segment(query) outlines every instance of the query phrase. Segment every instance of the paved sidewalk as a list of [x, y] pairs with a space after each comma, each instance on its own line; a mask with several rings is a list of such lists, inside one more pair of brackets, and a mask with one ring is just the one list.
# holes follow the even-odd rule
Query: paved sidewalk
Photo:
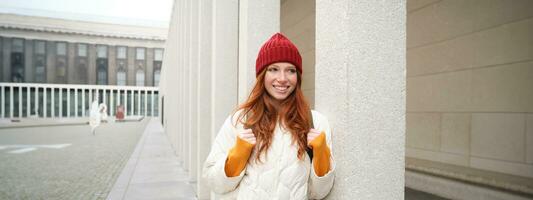
[[156, 118], [152, 118], [145, 130], [134, 151], [117, 180], [107, 198], [110, 200], [135, 199], [148, 199], [152, 200], [161, 199], [197, 199], [192, 185], [188, 183], [188, 176], [179, 163], [177, 158], [173, 152], [171, 145], [161, 126]]
[[[35, 127], [19, 126], [0, 129], [0, 199], [60, 199], [97, 200], [106, 199], [115, 181], [130, 157], [142, 135], [150, 119], [135, 122], [117, 123], [102, 123], [96, 130], [96, 134], [92, 135], [90, 126], [86, 124], [79, 125], [63, 124], [72, 120], [54, 119], [21, 119], [20, 123], [31, 122]], [[49, 124], [55, 120], [60, 125], [46, 126], [37, 126], [41, 124]]]

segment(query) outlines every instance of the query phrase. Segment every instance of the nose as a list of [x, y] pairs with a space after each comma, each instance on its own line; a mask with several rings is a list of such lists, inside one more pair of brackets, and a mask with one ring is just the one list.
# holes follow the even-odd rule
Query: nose
[[288, 81], [287, 74], [286, 72], [281, 71], [278, 75], [277, 80], [278, 82], [283, 83], [287, 82]]

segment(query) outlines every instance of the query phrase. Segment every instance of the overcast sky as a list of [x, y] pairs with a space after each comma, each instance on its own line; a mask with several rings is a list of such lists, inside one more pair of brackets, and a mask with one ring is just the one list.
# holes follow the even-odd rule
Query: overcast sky
[[113, 23], [139, 25], [161, 27], [168, 27], [173, 0], [0, 0], [0, 13], [11, 13], [27, 15], [52, 17], [57, 18], [92, 21]]

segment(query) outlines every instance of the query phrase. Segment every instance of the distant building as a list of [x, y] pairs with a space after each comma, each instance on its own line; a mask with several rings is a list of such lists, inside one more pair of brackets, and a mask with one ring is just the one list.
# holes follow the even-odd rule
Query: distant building
[[160, 78], [164, 48], [167, 32], [167, 28], [146, 27], [88, 22], [9, 14], [0, 14], [0, 82], [50, 83], [65, 84], [117, 85], [140, 86], [157, 86]]

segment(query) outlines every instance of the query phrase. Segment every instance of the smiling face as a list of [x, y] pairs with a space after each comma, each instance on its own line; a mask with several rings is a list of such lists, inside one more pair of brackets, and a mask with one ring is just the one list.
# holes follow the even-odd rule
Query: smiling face
[[266, 70], [264, 81], [265, 87], [270, 96], [279, 101], [286, 99], [295, 89], [297, 84], [297, 71], [296, 67], [292, 64], [287, 62], [277, 62], [279, 63], [274, 63], [270, 65], [265, 69]]

